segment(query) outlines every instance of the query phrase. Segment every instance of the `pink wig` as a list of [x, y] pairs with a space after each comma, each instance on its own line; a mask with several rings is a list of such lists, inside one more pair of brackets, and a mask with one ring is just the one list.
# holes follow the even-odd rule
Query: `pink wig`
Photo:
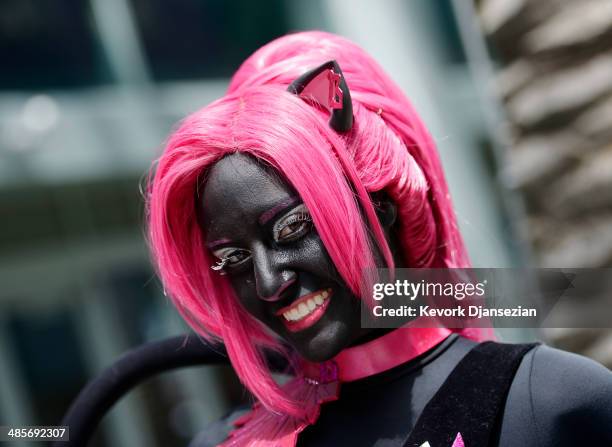
[[[223, 341], [236, 372], [250, 391], [269, 409], [300, 416], [301, 409], [272, 379], [261, 356], [261, 347], [280, 349], [278, 341], [240, 306], [228, 281], [209, 269], [214, 262], [204, 243], [204, 235], [198, 223], [195, 197], [203, 175], [214, 163], [227, 154], [241, 152], [259, 158], [274, 168], [295, 188], [311, 213], [317, 231], [342, 278], [357, 296], [363, 271], [374, 266], [370, 232], [391, 267], [392, 258], [368, 193], [384, 190], [398, 207], [398, 232], [406, 267], [469, 267], [469, 262], [456, 223], [448, 190], [433, 140], [407, 99], [371, 57], [353, 43], [337, 36], [321, 32], [305, 32], [282, 37], [261, 48], [245, 61], [231, 81], [227, 95], [187, 117], [169, 139], [150, 182], [148, 201], [148, 218], [150, 245], [162, 282], [181, 313], [193, 328], [205, 337]], [[333, 58], [341, 67], [352, 96], [354, 117], [354, 127], [346, 134], [338, 134], [328, 126], [328, 114], [286, 91], [288, 85], [305, 72]]]

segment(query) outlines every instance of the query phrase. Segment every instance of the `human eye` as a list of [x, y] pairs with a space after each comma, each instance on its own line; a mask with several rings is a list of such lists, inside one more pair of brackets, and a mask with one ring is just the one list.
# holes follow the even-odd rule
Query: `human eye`
[[274, 225], [272, 230], [274, 242], [289, 242], [297, 240], [304, 236], [310, 231], [312, 224], [312, 219], [305, 205], [301, 204], [293, 209], [288, 213], [281, 217]]
[[236, 266], [242, 263], [251, 257], [251, 253], [247, 250], [239, 248], [231, 247], [225, 247], [218, 250], [213, 251], [213, 255], [218, 259], [217, 263], [211, 268], [214, 270], [222, 270], [226, 267], [231, 267]]

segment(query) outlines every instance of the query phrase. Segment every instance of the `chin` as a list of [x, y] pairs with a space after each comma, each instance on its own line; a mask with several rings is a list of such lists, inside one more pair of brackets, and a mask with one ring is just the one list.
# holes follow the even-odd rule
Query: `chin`
[[350, 333], [346, 325], [340, 322], [329, 323], [313, 336], [307, 340], [292, 343], [294, 347], [304, 359], [313, 362], [321, 362], [329, 360], [336, 356], [345, 348], [349, 345], [351, 340]]

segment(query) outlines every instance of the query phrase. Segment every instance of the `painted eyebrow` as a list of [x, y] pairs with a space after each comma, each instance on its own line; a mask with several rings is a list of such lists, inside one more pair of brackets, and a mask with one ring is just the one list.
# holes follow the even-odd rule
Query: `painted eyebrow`
[[208, 248], [212, 250], [213, 249], [218, 246], [224, 244], [229, 243], [232, 241], [231, 240], [227, 238], [223, 238], [223, 239], [216, 240], [206, 244]]
[[[283, 211], [301, 201], [300, 197], [290, 197], [290, 198], [283, 200], [276, 205], [270, 209], [262, 213], [258, 219], [258, 223], [261, 225], [265, 225], [278, 214]], [[211, 242], [206, 244], [209, 249], [212, 250], [217, 246], [227, 244], [233, 242], [227, 238], [223, 238]]]
[[283, 211], [301, 201], [300, 197], [293, 196], [287, 199], [283, 200], [275, 206], [261, 214], [258, 220], [259, 225], [264, 225], [266, 224], [282, 211]]

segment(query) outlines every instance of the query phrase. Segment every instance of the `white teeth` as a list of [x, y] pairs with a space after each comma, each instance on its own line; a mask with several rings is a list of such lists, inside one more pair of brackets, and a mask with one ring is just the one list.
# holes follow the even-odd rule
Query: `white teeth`
[[326, 289], [328, 290], [323, 291], [311, 298], [290, 309], [282, 314], [284, 318], [288, 321], [295, 321], [299, 320], [303, 318], [312, 312], [317, 307], [323, 304], [326, 299], [330, 296], [331, 289]]
[[306, 316], [309, 312], [308, 309], [304, 303], [301, 303], [298, 307], [299, 316], [302, 317]]

